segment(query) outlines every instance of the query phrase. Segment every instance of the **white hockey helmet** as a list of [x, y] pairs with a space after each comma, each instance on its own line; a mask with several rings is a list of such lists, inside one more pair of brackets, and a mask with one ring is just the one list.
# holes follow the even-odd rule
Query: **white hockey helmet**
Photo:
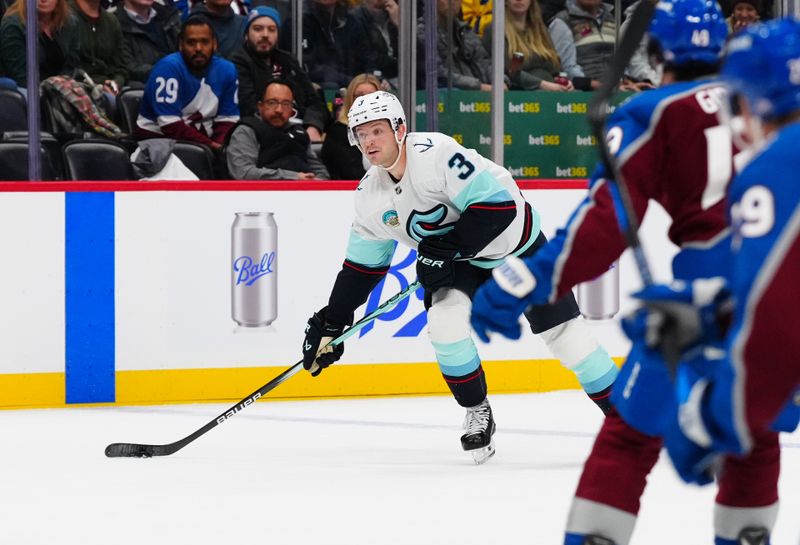
[[348, 136], [350, 144], [360, 148], [355, 130], [359, 125], [373, 121], [383, 119], [388, 120], [393, 131], [398, 145], [401, 145], [405, 137], [398, 139], [396, 134], [401, 125], [407, 126], [405, 113], [398, 99], [391, 93], [384, 91], [377, 91], [360, 97], [355, 100], [348, 113]]

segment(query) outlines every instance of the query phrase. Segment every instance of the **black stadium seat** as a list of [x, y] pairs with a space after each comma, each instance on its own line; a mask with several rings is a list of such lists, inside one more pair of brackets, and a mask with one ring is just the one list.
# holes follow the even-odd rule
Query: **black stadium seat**
[[[42, 131], [40, 134], [40, 144], [45, 152], [43, 158], [50, 162], [47, 168], [52, 168], [54, 178], [45, 178], [48, 179], [59, 180], [64, 179], [64, 173], [63, 160], [61, 150], [62, 145], [51, 133]], [[5, 132], [2, 136], [2, 141], [28, 143], [28, 131], [11, 131]]]
[[[28, 178], [28, 145], [27, 141], [0, 141], [0, 180], [5, 181], [26, 181]], [[43, 148], [41, 152], [41, 180], [53, 180], [57, 179], [47, 151]]]
[[73, 180], [131, 180], [136, 179], [129, 158], [127, 148], [115, 142], [104, 140], [89, 139], [85, 140], [75, 140], [67, 143], [62, 147], [67, 178]]
[[27, 104], [25, 99], [22, 94], [13, 90], [0, 88], [0, 133], [11, 131], [27, 131]]
[[121, 129], [128, 134], [133, 134], [136, 126], [136, 120], [138, 116], [139, 107], [143, 94], [143, 89], [126, 89], [120, 93], [117, 99], [122, 124]]
[[213, 153], [207, 146], [197, 143], [177, 141], [175, 145], [173, 152], [184, 164], [188, 168], [201, 180], [211, 180], [215, 179], [213, 165]]

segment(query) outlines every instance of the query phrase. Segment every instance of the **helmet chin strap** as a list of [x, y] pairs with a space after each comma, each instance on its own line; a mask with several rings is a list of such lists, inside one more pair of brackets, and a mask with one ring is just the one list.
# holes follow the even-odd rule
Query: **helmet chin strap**
[[395, 167], [399, 161], [403, 150], [403, 146], [405, 141], [405, 135], [402, 140], [398, 141], [398, 152], [397, 156], [395, 160], [391, 165], [387, 167], [382, 167], [384, 168], [388, 171], [389, 171]]

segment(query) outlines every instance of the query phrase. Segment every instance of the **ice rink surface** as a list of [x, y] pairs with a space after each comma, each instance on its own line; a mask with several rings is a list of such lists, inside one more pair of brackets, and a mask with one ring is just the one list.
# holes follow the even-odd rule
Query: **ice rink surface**
[[[257, 403], [170, 457], [147, 459], [106, 459], [103, 450], [110, 441], [169, 443], [187, 435], [223, 411], [226, 405], [59, 409], [0, 412], [4, 446], [0, 452], [0, 545], [227, 545], [245, 543], [284, 545], [512, 545], [525, 544], [560, 545], [567, 511], [582, 465], [601, 421], [600, 412], [579, 392], [491, 396], [498, 427], [496, 456], [479, 467], [459, 447], [463, 411], [448, 397], [272, 402]], [[632, 544], [643, 545], [712, 545], [711, 517], [714, 487], [698, 488], [681, 485], [663, 455], [650, 479]], [[782, 503], [773, 545], [800, 545], [800, 433], [783, 436]]]

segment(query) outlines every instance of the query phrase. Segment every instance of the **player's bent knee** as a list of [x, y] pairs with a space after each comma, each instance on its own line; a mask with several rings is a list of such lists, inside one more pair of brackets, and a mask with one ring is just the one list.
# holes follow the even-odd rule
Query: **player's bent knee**
[[581, 318], [574, 318], [539, 334], [553, 354], [569, 367], [583, 361], [599, 348], [598, 344], [591, 330]]
[[471, 301], [466, 294], [457, 289], [438, 289], [433, 296], [432, 304], [428, 312], [428, 332], [430, 340], [435, 343], [452, 343], [466, 339], [470, 337], [470, 323]]

